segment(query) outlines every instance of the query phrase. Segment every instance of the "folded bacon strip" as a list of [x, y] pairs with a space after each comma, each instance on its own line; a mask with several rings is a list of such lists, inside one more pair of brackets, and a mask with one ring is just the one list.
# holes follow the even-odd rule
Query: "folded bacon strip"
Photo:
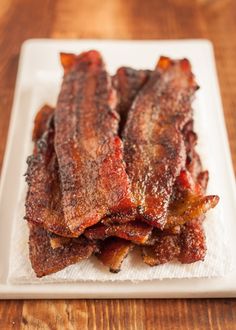
[[166, 58], [161, 58], [156, 69], [153, 73], [136, 98], [129, 112], [126, 126], [123, 133], [124, 145], [124, 156], [127, 166], [127, 172], [131, 181], [132, 189], [139, 215], [150, 224], [156, 227], [163, 228], [166, 222], [167, 211], [175, 180], [184, 166], [186, 158], [185, 151], [185, 147], [181, 130], [191, 117], [191, 104], [194, 93], [197, 87], [192, 74], [190, 65], [187, 60], [173, 61]]
[[127, 213], [132, 212], [132, 197], [123, 159], [122, 143], [117, 134], [118, 130], [118, 114], [114, 111], [116, 104], [115, 92], [111, 85], [111, 80], [105, 69], [102, 59], [99, 53], [95, 51], [89, 51], [78, 56], [67, 54], [62, 54], [61, 59], [65, 72], [62, 85], [55, 112], [55, 148], [58, 159], [60, 176], [62, 187], [62, 196], [63, 210], [66, 223], [75, 236], [81, 234], [85, 228], [97, 223], [103, 217], [111, 213]]

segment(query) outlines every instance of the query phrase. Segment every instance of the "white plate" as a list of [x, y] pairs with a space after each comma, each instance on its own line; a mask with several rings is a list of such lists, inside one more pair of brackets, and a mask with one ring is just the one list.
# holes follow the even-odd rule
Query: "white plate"
[[[236, 201], [235, 180], [232, 167], [217, 79], [213, 52], [211, 42], [204, 40], [165, 41], [108, 41], [86, 40], [77, 41], [71, 40], [29, 40], [23, 44], [20, 60], [12, 114], [1, 180], [0, 193], [0, 298], [12, 298], [151, 298], [204, 297], [236, 297], [236, 271], [224, 277], [218, 278], [155, 280], [135, 284], [128, 281], [122, 282], [86, 282], [63, 284], [27, 284], [15, 285], [7, 283], [11, 235], [17, 202], [19, 198], [19, 188], [25, 168], [25, 156], [28, 152], [27, 148], [29, 135], [32, 125], [32, 104], [35, 104], [35, 91], [46, 87], [47, 91], [43, 98], [55, 104], [57, 85], [62, 73], [59, 65], [58, 56], [59, 51], [78, 52], [89, 49], [97, 49], [101, 51], [112, 74], [119, 65], [128, 65], [139, 68], [153, 68], [158, 56], [162, 54], [177, 58], [186, 57], [190, 59], [193, 64], [193, 70], [197, 75], [198, 81], [204, 93], [204, 108], [211, 109], [206, 118], [209, 129], [209, 139], [206, 143], [212, 142], [212, 157], [215, 162], [215, 176], [220, 192], [223, 216], [227, 224], [231, 228], [228, 238], [228, 242], [233, 254], [233, 263], [236, 267], [236, 222], [235, 218], [236, 210]], [[46, 102], [38, 96], [37, 103]]]

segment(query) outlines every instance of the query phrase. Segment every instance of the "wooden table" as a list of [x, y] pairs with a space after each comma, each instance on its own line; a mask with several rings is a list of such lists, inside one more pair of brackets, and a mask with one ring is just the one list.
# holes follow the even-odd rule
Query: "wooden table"
[[[0, 168], [2, 164], [13, 97], [20, 47], [23, 41], [29, 38], [82, 38], [149, 39], [204, 38], [212, 40], [214, 44], [221, 90], [234, 167], [236, 171], [236, 15], [236, 0], [147, 0], [105, 0], [101, 1], [97, 0], [44, 0], [40, 1], [26, 0], [1, 0], [0, 9], [0, 142]], [[142, 329], [236, 329], [236, 299], [204, 299], [198, 300], [87, 300], [35, 301], [0, 301], [0, 329]]]

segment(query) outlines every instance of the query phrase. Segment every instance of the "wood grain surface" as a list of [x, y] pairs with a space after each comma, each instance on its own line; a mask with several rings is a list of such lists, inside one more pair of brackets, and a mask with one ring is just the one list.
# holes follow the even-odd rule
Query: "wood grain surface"
[[[208, 38], [214, 43], [217, 66], [234, 168], [236, 171], [236, 16], [236, 0], [152, 0], [147, 1], [139, 0], [65, 0], [43, 0], [39, 1], [29, 0], [0, 0], [0, 157], [0, 168], [2, 164], [13, 97], [20, 47], [23, 41], [29, 38], [88, 38], [155, 39], [197, 38]], [[133, 329], [236, 329], [236, 300], [232, 299], [168, 300], [140, 300], [90, 300], [30, 301], [0, 301], [0, 329]]]

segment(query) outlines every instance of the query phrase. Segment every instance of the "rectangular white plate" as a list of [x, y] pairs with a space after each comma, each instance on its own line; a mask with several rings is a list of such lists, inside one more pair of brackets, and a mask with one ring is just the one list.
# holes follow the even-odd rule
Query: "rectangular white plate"
[[[213, 52], [211, 42], [204, 40], [150, 41], [120, 41], [76, 40], [38, 40], [26, 41], [22, 48], [20, 59], [13, 107], [4, 162], [1, 176], [0, 195], [0, 298], [4, 299], [11, 298], [145, 298], [210, 297], [236, 297], [236, 270], [225, 277], [216, 278], [156, 280], [139, 283], [123, 282], [86, 282], [63, 284], [30, 284], [15, 285], [7, 283], [11, 234], [19, 192], [20, 181], [25, 169], [25, 156], [27, 152], [26, 147], [32, 125], [32, 106], [35, 102], [36, 91], [47, 87], [48, 99], [55, 104], [55, 92], [51, 93], [50, 86], [55, 86], [55, 76], [59, 82], [62, 72], [57, 58], [60, 51], [80, 53], [82, 51], [90, 49], [97, 49], [101, 51], [108, 66], [109, 71], [113, 73], [120, 65], [127, 65], [139, 68], [153, 68], [156, 60], [161, 54], [176, 58], [186, 57], [190, 59], [193, 65], [193, 71], [196, 72], [198, 81], [204, 91], [204, 108], [212, 110], [207, 112], [206, 119], [209, 130], [209, 139], [212, 143], [212, 157], [215, 161], [215, 178], [220, 189], [221, 204], [225, 221], [231, 230], [228, 237], [228, 242], [233, 254], [233, 263], [236, 267], [236, 201], [235, 180], [231, 161], [218, 84]], [[37, 99], [37, 103], [43, 101]]]

